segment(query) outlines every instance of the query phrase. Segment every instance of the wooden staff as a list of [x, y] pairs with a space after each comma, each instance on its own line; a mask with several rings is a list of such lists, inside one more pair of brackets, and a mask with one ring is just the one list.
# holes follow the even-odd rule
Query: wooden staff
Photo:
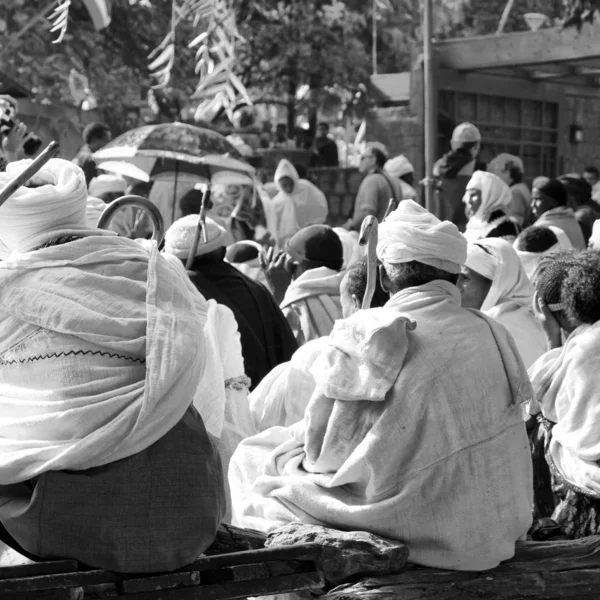
[[383, 220], [387, 218], [389, 214], [398, 208], [398, 204], [395, 199], [394, 197], [391, 197], [389, 201], [388, 206], [384, 215]]
[[52, 141], [32, 162], [27, 168], [9, 182], [0, 192], [0, 206], [22, 186], [26, 184], [48, 161], [56, 155], [60, 147], [57, 142]]
[[377, 270], [377, 262], [376, 249], [378, 238], [378, 222], [375, 216], [369, 215], [364, 220], [362, 224], [359, 236], [359, 245], [363, 246], [367, 244], [367, 285], [361, 308], [366, 309], [370, 308], [374, 294], [378, 275]]
[[165, 236], [165, 227], [162, 215], [156, 206], [146, 198], [136, 195], [126, 195], [115, 200], [109, 204], [102, 213], [97, 224], [97, 229], [108, 229], [109, 225], [117, 211], [125, 207], [134, 207], [142, 210], [148, 213], [152, 221], [153, 227], [153, 233], [152, 240], [156, 242], [160, 246]]
[[200, 237], [200, 233], [202, 232], [203, 242], [206, 244], [208, 240], [206, 226], [206, 212], [209, 205], [211, 193], [210, 185], [209, 185], [202, 198], [198, 222], [197, 227], [195, 231], [194, 238], [186, 263], [186, 269], [190, 269], [194, 261]]

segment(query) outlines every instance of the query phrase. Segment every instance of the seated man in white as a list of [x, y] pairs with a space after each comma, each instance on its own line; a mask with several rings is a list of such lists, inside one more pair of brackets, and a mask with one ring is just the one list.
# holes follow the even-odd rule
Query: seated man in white
[[467, 255], [467, 243], [454, 224], [442, 222], [409, 199], [381, 224], [377, 255], [382, 264], [382, 281], [391, 298], [384, 307], [358, 312], [337, 323], [310, 371], [316, 383], [303, 420], [289, 427], [273, 427], [241, 443], [232, 458], [229, 473], [235, 524], [267, 531], [289, 522], [299, 521], [348, 530], [364, 530], [407, 543], [412, 563], [459, 570], [486, 570], [513, 556], [516, 541], [525, 535], [531, 523], [532, 473], [527, 436], [521, 417], [521, 404], [530, 398], [531, 388], [524, 367], [509, 333], [480, 312], [462, 308], [456, 280]]

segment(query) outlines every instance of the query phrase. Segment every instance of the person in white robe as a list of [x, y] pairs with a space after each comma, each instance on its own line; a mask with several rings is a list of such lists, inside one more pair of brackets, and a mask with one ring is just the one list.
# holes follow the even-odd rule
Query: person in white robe
[[303, 420], [289, 427], [274, 427], [242, 442], [231, 460], [229, 478], [232, 491], [234, 524], [266, 531], [289, 522], [301, 521], [346, 530], [366, 531], [407, 543], [412, 563], [455, 570], [486, 570], [513, 556], [516, 540], [524, 537], [531, 523], [532, 473], [527, 437], [520, 406], [532, 397], [528, 377], [513, 341], [503, 328], [480, 312], [462, 309], [456, 281], [467, 254], [467, 243], [452, 222], [441, 222], [413, 201], [407, 200], [380, 225], [377, 255], [383, 265], [382, 278], [391, 298], [385, 307], [358, 312], [335, 324], [310, 372], [316, 383]]
[[505, 327], [512, 336], [527, 368], [545, 352], [546, 345], [543, 331], [535, 318], [532, 304], [534, 289], [515, 250], [507, 241], [497, 238], [488, 238], [469, 245], [468, 256], [461, 275], [460, 284], [463, 306], [480, 310]]
[[309, 225], [325, 223], [328, 212], [328, 204], [325, 194], [311, 182], [305, 179], [301, 179], [293, 165], [286, 159], [282, 159], [277, 167], [274, 178], [274, 182], [278, 189], [277, 195], [271, 200], [263, 197], [263, 206], [269, 232], [274, 238], [278, 247], [283, 249], [287, 241], [296, 233]]
[[565, 253], [556, 259], [545, 261], [536, 280], [536, 315], [544, 329], [549, 350], [530, 367], [529, 372], [535, 395], [528, 407], [528, 414], [539, 419], [538, 435], [532, 436], [541, 446], [542, 468], [550, 470], [551, 488], [542, 494], [536, 488], [536, 497], [553, 498], [549, 513], [539, 517], [550, 517], [560, 525], [563, 531], [570, 539], [600, 534], [600, 486], [600, 445], [598, 434], [600, 423], [600, 385], [598, 365], [600, 358], [600, 312], [597, 299], [600, 294], [600, 254], [592, 250], [577, 253]]
[[481, 171], [475, 171], [467, 185], [463, 201], [468, 219], [464, 235], [470, 243], [487, 237], [502, 237], [513, 243], [519, 232], [519, 228], [508, 215], [512, 202], [512, 195], [509, 187], [502, 179], [492, 173]]

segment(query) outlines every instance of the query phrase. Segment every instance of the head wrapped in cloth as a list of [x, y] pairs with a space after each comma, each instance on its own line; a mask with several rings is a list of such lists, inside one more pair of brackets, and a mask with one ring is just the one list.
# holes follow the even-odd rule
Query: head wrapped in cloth
[[[181, 259], [187, 259], [192, 247], [199, 220], [198, 215], [188, 215], [175, 221], [168, 229], [165, 236], [165, 253], [174, 255]], [[227, 234], [226, 230], [210, 218], [206, 218], [205, 224], [208, 242], [204, 243], [201, 235], [195, 254], [196, 257], [205, 255], [219, 248], [224, 248], [227, 246], [226, 239]]]
[[452, 274], [458, 274], [467, 257], [467, 242], [454, 224], [448, 221], [441, 221], [428, 211], [412, 200], [403, 200], [379, 227], [379, 238], [377, 246], [377, 256], [383, 263], [398, 264], [415, 261], [446, 271]]
[[[27, 184], [16, 191], [0, 208], [0, 240], [8, 253], [14, 252], [18, 253], [30, 251], [61, 235], [75, 234], [84, 230], [89, 231], [86, 214], [87, 210], [87, 189], [85, 177], [82, 170], [73, 163], [60, 159], [51, 159]], [[32, 163], [31, 159], [8, 163], [6, 172], [0, 174], [0, 188], [5, 186]]]

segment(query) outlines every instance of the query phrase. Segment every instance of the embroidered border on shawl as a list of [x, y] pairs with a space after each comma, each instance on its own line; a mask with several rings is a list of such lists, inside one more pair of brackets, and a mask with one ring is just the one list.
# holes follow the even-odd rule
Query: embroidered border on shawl
[[91, 356], [98, 356], [121, 359], [141, 364], [145, 364], [145, 359], [139, 358], [104, 351], [78, 350], [76, 351], [68, 351], [42, 355], [38, 355], [21, 359], [8, 360], [0, 358], [0, 366], [6, 366], [29, 363], [54, 358], [59, 358], [71, 356], [82, 356], [86, 355]]

